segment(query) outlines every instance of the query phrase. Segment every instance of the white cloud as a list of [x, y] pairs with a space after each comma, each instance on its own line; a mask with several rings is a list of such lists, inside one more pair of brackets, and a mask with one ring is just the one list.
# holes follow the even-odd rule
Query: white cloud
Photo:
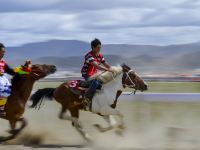
[[[10, 0], [11, 1], [17, 5], [18, 4], [19, 5], [20, 4], [26, 6], [35, 6], [36, 7], [47, 6], [51, 5], [56, 4], [62, 1], [63, 0], [41, 0], [43, 1], [39, 0], [33, 0], [35, 1], [31, 0], [14, 0], [16, 1]], [[5, 0], [7, 1], [9, 0]]]
[[106, 43], [117, 43], [140, 44], [172, 44], [188, 42], [195, 42], [199, 39], [200, 31], [200, 16], [198, 15], [200, 12], [200, 3], [196, 0], [175, 0], [166, 0], [162, 1], [158, 0], [109, 0], [109, 4], [107, 0], [96, 1], [92, 0], [41, 0], [43, 1], [35, 0], [36, 1], [28, 0], [1, 0], [0, 5], [0, 11], [2, 12], [0, 15], [0, 22], [1, 26], [0, 31], [1, 34], [0, 41], [3, 41], [9, 45], [17, 45], [29, 42], [54, 39], [74, 39], [78, 40], [89, 41], [95, 37], [99, 38]]

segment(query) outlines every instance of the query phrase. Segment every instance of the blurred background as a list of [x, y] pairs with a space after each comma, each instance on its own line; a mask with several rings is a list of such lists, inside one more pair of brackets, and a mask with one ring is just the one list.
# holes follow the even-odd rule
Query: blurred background
[[[80, 118], [86, 131], [91, 134], [95, 142], [93, 146], [88, 146], [72, 126], [70, 122], [59, 120], [57, 116], [60, 109], [60, 105], [54, 101], [42, 103], [42, 108], [38, 111], [27, 109], [24, 115], [28, 120], [29, 124], [28, 126], [17, 139], [9, 142], [5, 145], [0, 145], [0, 148], [17, 149], [48, 148], [55, 149], [59, 148], [68, 149], [84, 148], [89, 149], [143, 149], [147, 150], [152, 149], [182, 149], [200, 149], [200, 134], [199, 130], [200, 118], [200, 58], [200, 15], [200, 4], [198, 0], [165, 0], [161, 2], [158, 0], [110, 0], [109, 3], [105, 0], [98, 1], [86, 0], [82, 1], [78, 0], [71, 1], [59, 0], [45, 0], [41, 1], [37, 0], [1, 0], [0, 5], [0, 42], [4, 43], [6, 47], [6, 53], [4, 58], [10, 66], [15, 67], [24, 63], [25, 60], [31, 59], [34, 64], [38, 63], [53, 64], [57, 66], [58, 70], [55, 74], [49, 76], [37, 82], [34, 86], [33, 92], [40, 88], [49, 87], [56, 87], [68, 79], [81, 79], [80, 70], [84, 60], [84, 56], [90, 49], [90, 42], [95, 38], [99, 38], [102, 42], [102, 52], [107, 61], [112, 65], [117, 65], [125, 63], [133, 69], [141, 77], [148, 83], [148, 91], [142, 93], [137, 91], [135, 95], [130, 94], [132, 89], [126, 89], [120, 98], [117, 108], [123, 113], [127, 129], [121, 136], [116, 130], [105, 133], [99, 133], [93, 126], [94, 123], [106, 124], [101, 117], [91, 113], [82, 111]], [[0, 130], [4, 135], [8, 126], [4, 120], [0, 120]], [[38, 145], [38, 147], [31, 146]]]

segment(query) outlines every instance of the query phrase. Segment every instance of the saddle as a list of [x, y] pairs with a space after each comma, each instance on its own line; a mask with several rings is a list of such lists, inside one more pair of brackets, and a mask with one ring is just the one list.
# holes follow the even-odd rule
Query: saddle
[[[89, 88], [92, 83], [92, 80], [88, 81], [82, 80], [72, 80], [66, 83], [67, 85], [73, 93], [80, 96], [81, 95], [82, 97]], [[101, 90], [101, 86], [100, 86], [96, 88], [98, 89], [96, 90]]]

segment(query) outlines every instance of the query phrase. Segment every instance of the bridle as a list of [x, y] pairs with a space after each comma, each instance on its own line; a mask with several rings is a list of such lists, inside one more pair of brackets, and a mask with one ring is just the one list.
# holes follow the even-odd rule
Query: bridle
[[[135, 72], [131, 69], [130, 70], [129, 69], [127, 73], [125, 70], [124, 74], [126, 75], [126, 79], [125, 77], [124, 81], [122, 81], [122, 84], [124, 88], [129, 87], [127, 88], [132, 88], [136, 89], [132, 92], [131, 93], [131, 94], [135, 94], [137, 90], [136, 88], [136, 84], [134, 84], [138, 82], [135, 80], [137, 76], [136, 76], [132, 79], [131, 80], [130, 74], [131, 72]], [[132, 84], [127, 84], [127, 82], [130, 82]], [[135, 83], [133, 81], [134, 79]]]
[[38, 78], [39, 77], [47, 75], [46, 74], [46, 73], [38, 69], [34, 69], [36, 68], [32, 69], [33, 70], [29, 73], [32, 74], [34, 78]]

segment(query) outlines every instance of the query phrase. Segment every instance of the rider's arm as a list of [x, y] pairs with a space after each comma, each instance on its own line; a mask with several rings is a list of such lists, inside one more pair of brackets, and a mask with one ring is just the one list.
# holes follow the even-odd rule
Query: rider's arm
[[105, 60], [102, 54], [100, 54], [101, 61], [101, 65], [102, 63], [104, 67], [103, 66], [104, 69], [102, 70], [107, 71], [113, 72], [111, 69], [111, 67]]
[[110, 69], [97, 64], [95, 61], [91, 62], [91, 64], [95, 67], [100, 70], [106, 71], [110, 71]]
[[5, 67], [5, 72], [11, 75], [15, 75], [16, 74], [13, 69], [14, 68], [12, 68], [6, 64]]
[[110, 68], [111, 67], [108, 63], [104, 62], [105, 63], [101, 63], [107, 68]]

